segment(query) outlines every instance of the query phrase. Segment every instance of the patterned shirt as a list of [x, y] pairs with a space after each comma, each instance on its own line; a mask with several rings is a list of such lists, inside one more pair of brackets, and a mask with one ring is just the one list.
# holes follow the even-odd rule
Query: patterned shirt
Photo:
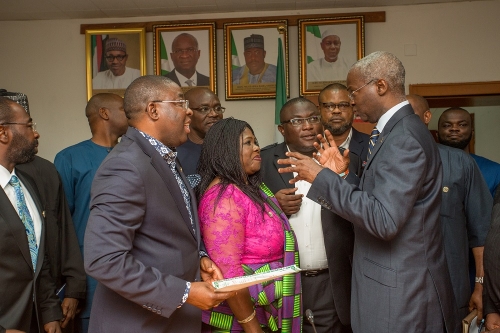
[[[191, 199], [188, 190], [176, 168], [176, 161], [177, 153], [156, 139], [145, 133], [137, 129], [149, 142], [163, 158], [169, 166], [178, 184], [182, 194], [189, 216], [193, 233], [196, 234], [192, 213], [191, 206]], [[179, 308], [186, 302], [190, 290], [191, 284], [188, 280], [186, 283], [186, 288], [182, 299], [178, 307]]]

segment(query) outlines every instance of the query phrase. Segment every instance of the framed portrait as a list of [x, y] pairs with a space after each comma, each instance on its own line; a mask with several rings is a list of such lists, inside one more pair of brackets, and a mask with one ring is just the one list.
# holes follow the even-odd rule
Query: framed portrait
[[216, 51], [215, 22], [211, 23], [195, 24], [153, 25], [154, 39], [154, 53], [155, 75], [163, 75], [171, 79], [178, 84], [184, 92], [194, 87], [199, 86], [207, 87], [217, 94], [216, 75]]
[[278, 58], [279, 38], [282, 38], [283, 56], [287, 96], [289, 95], [288, 74], [288, 59], [287, 20], [278, 20], [274, 21], [268, 21], [237, 23], [224, 23], [225, 69], [226, 99], [245, 99], [276, 98], [276, 85]]
[[145, 28], [128, 28], [124, 29], [86, 30], [85, 34], [86, 46], [87, 91], [87, 95], [88, 99], [98, 93], [108, 92], [115, 93], [123, 97], [125, 90], [131, 82], [138, 77], [146, 74], [145, 39]]
[[336, 82], [344, 84], [346, 83], [347, 74], [351, 66], [358, 60], [364, 57], [364, 16], [350, 16], [348, 17], [342, 17], [319, 19], [303, 19], [298, 21], [299, 31], [299, 60], [300, 92], [301, 96], [318, 94], [326, 85]]

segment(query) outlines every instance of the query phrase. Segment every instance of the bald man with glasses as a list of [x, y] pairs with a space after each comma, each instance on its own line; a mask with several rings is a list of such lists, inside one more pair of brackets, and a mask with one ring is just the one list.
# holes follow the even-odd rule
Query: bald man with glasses
[[178, 156], [184, 172], [187, 176], [197, 174], [196, 170], [200, 156], [203, 142], [206, 134], [213, 124], [222, 119], [225, 108], [221, 106], [220, 99], [210, 89], [203, 87], [196, 87], [185, 92], [185, 97], [189, 102], [190, 109], [194, 112], [191, 117], [190, 130], [187, 141], [177, 148]]

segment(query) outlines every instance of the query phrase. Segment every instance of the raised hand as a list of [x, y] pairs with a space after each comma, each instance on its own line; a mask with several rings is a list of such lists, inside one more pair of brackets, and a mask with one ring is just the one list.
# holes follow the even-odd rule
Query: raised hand
[[320, 144], [315, 142], [314, 145], [318, 152], [313, 154], [314, 158], [324, 167], [326, 167], [338, 174], [344, 173], [348, 168], [350, 160], [349, 155], [349, 150], [347, 149], [342, 152], [338, 149], [336, 145], [333, 137], [329, 130], [325, 130], [325, 134], [326, 138], [320, 134], [317, 135]]

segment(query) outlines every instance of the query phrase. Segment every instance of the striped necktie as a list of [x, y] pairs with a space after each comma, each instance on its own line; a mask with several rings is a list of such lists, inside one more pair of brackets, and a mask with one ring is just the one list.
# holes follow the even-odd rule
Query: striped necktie
[[194, 81], [190, 79], [186, 80], [185, 83], [189, 86], [194, 86]]
[[368, 155], [368, 160], [371, 156], [371, 154], [376, 143], [379, 137], [380, 133], [376, 127], [375, 126], [371, 133], [369, 140]]
[[21, 187], [19, 179], [16, 175], [12, 175], [12, 176], [9, 182], [15, 191], [16, 198], [17, 204], [17, 210], [18, 214], [24, 225], [28, 240], [30, 253], [33, 266], [33, 269], [36, 270], [37, 257], [38, 253], [38, 249], [36, 241], [36, 237], [34, 228], [34, 224], [26, 203], [25, 197]]

